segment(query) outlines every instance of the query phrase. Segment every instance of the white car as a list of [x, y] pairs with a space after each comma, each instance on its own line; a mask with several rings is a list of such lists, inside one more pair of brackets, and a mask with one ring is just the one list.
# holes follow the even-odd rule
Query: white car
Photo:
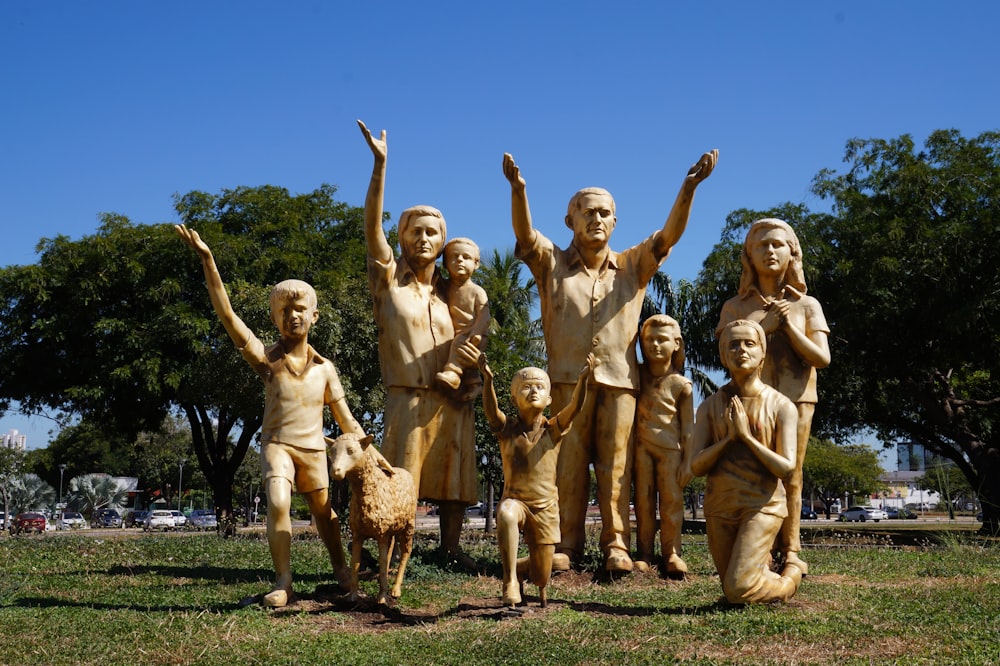
[[78, 512], [67, 511], [63, 513], [54, 521], [58, 530], [76, 529], [88, 528], [89, 526], [83, 516]]
[[174, 526], [178, 529], [184, 529], [187, 523], [187, 518], [181, 511], [177, 510], [171, 510], [171, 514], [173, 515], [174, 519]]
[[850, 521], [853, 522], [865, 522], [870, 519], [875, 522], [888, 519], [888, 515], [884, 510], [866, 506], [853, 506], [841, 512], [838, 520], [842, 522]]
[[144, 530], [149, 531], [159, 529], [166, 531], [175, 529], [175, 521], [172, 512], [168, 510], [154, 510], [149, 513], [146, 518], [143, 527]]

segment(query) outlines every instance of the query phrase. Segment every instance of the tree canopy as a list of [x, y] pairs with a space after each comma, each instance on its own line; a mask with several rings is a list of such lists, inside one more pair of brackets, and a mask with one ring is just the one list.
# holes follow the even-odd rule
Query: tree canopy
[[[0, 363], [8, 370], [0, 376], [0, 410], [17, 400], [25, 411], [59, 410], [104, 433], [114, 446], [133, 444], [141, 432], [157, 432], [167, 415], [178, 410], [189, 420], [195, 455], [223, 510], [230, 509], [233, 478], [262, 422], [263, 391], [260, 381], [235, 350], [211, 308], [198, 258], [176, 237], [171, 224], [138, 225], [121, 215], [105, 214], [96, 233], [75, 241], [63, 236], [42, 240], [37, 264], [0, 269]], [[383, 394], [377, 360], [376, 335], [367, 288], [361, 209], [334, 201], [335, 187], [325, 185], [308, 194], [294, 195], [279, 187], [238, 188], [215, 195], [197, 191], [176, 197], [175, 207], [183, 223], [197, 230], [213, 249], [236, 311], [266, 343], [277, 338], [270, 316], [267, 296], [272, 285], [291, 276], [312, 283], [318, 294], [321, 316], [309, 342], [322, 354], [336, 361], [352, 412], [367, 429], [380, 414]]]
[[[847, 142], [844, 171], [824, 170], [813, 179], [812, 192], [833, 204], [830, 213], [814, 212], [802, 205], [784, 204], [767, 211], [740, 210], [730, 214], [721, 240], [706, 261], [697, 281], [703, 311], [717, 316], [725, 299], [735, 293], [739, 277], [738, 248], [751, 221], [764, 217], [778, 217], [790, 223], [801, 241], [809, 293], [820, 299], [830, 326], [831, 365], [819, 374], [819, 402], [812, 430], [822, 437], [836, 437], [871, 427], [886, 442], [915, 441], [956, 464], [983, 499], [984, 531], [1000, 530], [1000, 218], [1000, 132], [987, 132], [969, 140], [953, 130], [933, 132], [920, 149], [907, 134], [895, 139], [857, 139]], [[711, 316], [684, 324], [688, 346], [709, 344], [709, 326], [715, 326]]]

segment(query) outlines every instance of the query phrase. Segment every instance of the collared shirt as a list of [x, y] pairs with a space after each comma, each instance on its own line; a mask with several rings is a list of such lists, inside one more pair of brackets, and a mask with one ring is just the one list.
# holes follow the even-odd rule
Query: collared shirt
[[[816, 379], [817, 369], [805, 362], [794, 350], [785, 332], [780, 328], [767, 337], [767, 347], [760, 378], [767, 384], [775, 388], [796, 403], [817, 403]], [[788, 324], [802, 331], [808, 338], [815, 332], [830, 333], [820, 302], [807, 294], [799, 298], [792, 294], [785, 297], [791, 304], [788, 315]], [[762, 321], [766, 313], [766, 300], [756, 288], [752, 288], [744, 297], [737, 296], [730, 299], [723, 306], [716, 332], [717, 336], [725, 324], [738, 319], [747, 319], [758, 322]]]
[[498, 439], [505, 481], [503, 498], [510, 497], [521, 501], [531, 508], [542, 508], [559, 499], [556, 480], [559, 445], [568, 428], [560, 432], [556, 417], [544, 420], [534, 429], [518, 417], [507, 417], [505, 424], [499, 431], [494, 431]]
[[345, 393], [333, 363], [320, 355], [309, 345], [308, 359], [300, 373], [289, 367], [284, 349], [280, 343], [266, 347], [252, 332], [249, 339], [239, 351], [265, 383], [265, 403], [261, 438], [262, 442], [278, 442], [310, 450], [326, 450], [323, 434], [323, 406], [345, 398]]
[[528, 265], [538, 285], [541, 305], [543, 329], [548, 355], [548, 373], [553, 383], [574, 384], [589, 353], [593, 353], [598, 361], [592, 380], [595, 384], [636, 391], [639, 385], [636, 349], [638, 322], [647, 284], [667, 255], [658, 258], [653, 250], [654, 234], [639, 244], [620, 253], [609, 251], [605, 263], [597, 271], [588, 271], [574, 244], [565, 250], [555, 247], [551, 241], [536, 230], [534, 244], [530, 247], [516, 246], [516, 255]]
[[386, 387], [433, 388], [436, 373], [442, 370], [447, 362], [454, 331], [448, 304], [437, 271], [431, 285], [421, 285], [404, 259], [390, 259], [388, 263], [382, 264], [368, 256], [368, 279], [373, 298], [375, 320], [378, 328], [380, 362], [383, 381]]

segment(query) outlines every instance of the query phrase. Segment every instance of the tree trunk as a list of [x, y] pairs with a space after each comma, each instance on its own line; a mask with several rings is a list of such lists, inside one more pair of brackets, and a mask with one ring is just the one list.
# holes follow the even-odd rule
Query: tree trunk
[[[229, 437], [237, 420], [229, 417], [222, 413], [214, 422], [207, 409], [200, 405], [184, 404], [183, 408], [191, 426], [193, 445], [199, 464], [214, 495], [220, 534], [227, 536], [235, 534], [236, 526], [232, 489], [236, 471], [242, 463], [254, 435], [260, 427], [262, 417], [246, 422], [234, 448], [230, 449]], [[212, 423], [218, 423], [217, 429]]]

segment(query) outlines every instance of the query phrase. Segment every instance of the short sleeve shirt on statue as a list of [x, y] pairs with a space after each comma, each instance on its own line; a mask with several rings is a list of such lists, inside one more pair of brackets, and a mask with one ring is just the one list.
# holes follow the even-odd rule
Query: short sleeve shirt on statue
[[434, 283], [428, 287], [419, 283], [404, 259], [392, 259], [384, 265], [369, 256], [368, 261], [368, 276], [374, 304], [375, 318], [378, 328], [380, 364], [385, 387], [433, 388], [436, 374], [446, 365], [454, 333], [453, 324], [442, 281], [435, 275]]
[[310, 346], [308, 350], [309, 357], [301, 372], [296, 373], [288, 366], [283, 346], [279, 342], [266, 348], [253, 333], [240, 352], [265, 383], [265, 403], [261, 438], [262, 442], [278, 442], [304, 449], [326, 451], [326, 446], [323, 437], [323, 406], [346, 397], [333, 363], [321, 356]]
[[549, 355], [548, 373], [553, 383], [574, 384], [589, 352], [599, 361], [594, 370], [593, 382], [609, 387], [638, 390], [639, 382], [636, 352], [637, 326], [646, 286], [665, 258], [658, 258], [653, 251], [654, 236], [623, 252], [610, 251], [604, 265], [596, 271], [587, 271], [574, 244], [565, 250], [555, 247], [549, 239], [536, 230], [534, 243], [530, 246], [516, 245], [516, 255], [528, 265], [537, 283], [540, 296], [544, 336]]
[[642, 372], [642, 385], [637, 403], [636, 422], [636, 440], [642, 444], [665, 450], [681, 450], [681, 432], [677, 414], [677, 402], [679, 397], [690, 390], [692, 384], [689, 379], [678, 373], [672, 372], [655, 377], [647, 372]]
[[[778, 390], [796, 403], [817, 403], [816, 369], [806, 363], [796, 354], [785, 332], [780, 329], [767, 337], [767, 349], [761, 374], [762, 381]], [[788, 322], [808, 337], [815, 332], [829, 333], [829, 328], [819, 301], [811, 296], [805, 295], [800, 298], [793, 296], [787, 298], [791, 305], [788, 315]], [[723, 307], [717, 332], [726, 324], [737, 319], [747, 319], [760, 322], [766, 314], [765, 305], [766, 301], [756, 289], [752, 289], [743, 297], [737, 296], [728, 300]]]
[[558, 543], [560, 539], [559, 530], [558, 493], [556, 483], [558, 448], [564, 434], [557, 429], [555, 418], [545, 420], [535, 429], [531, 429], [519, 418], [508, 418], [503, 428], [497, 433], [504, 472], [504, 486], [503, 499], [511, 498], [522, 502], [536, 519], [534, 527], [538, 543]]

